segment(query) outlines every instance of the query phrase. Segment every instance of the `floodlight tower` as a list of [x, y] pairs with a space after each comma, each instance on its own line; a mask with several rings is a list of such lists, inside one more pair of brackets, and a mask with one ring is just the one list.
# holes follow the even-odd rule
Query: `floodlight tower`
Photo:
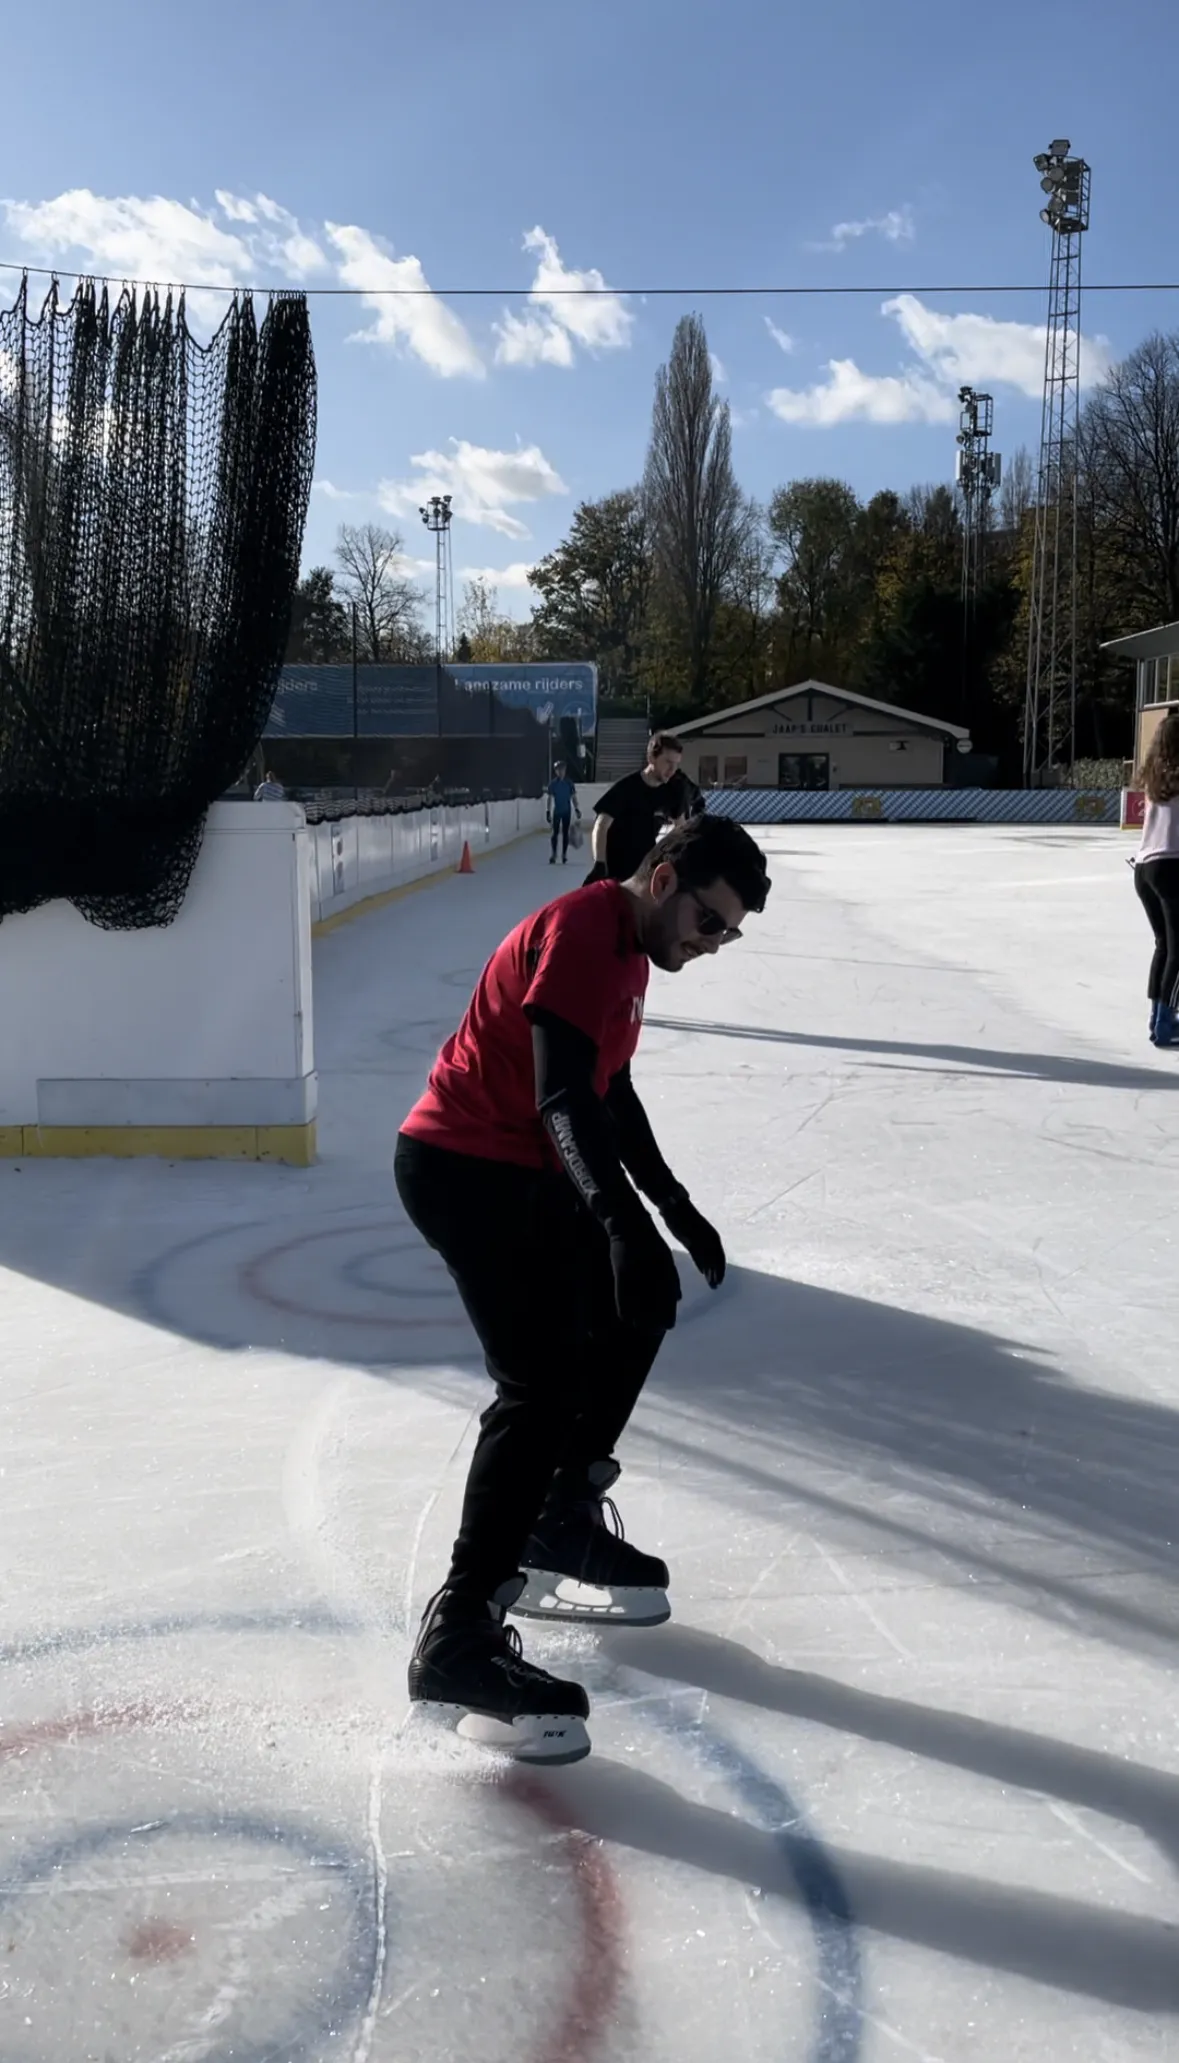
[[1083, 159], [1071, 155], [1069, 139], [1058, 138], [1033, 160], [1048, 200], [1040, 216], [1052, 233], [1041, 436], [1032, 561], [1024, 735], [1024, 785], [1040, 785], [1060, 765], [1071, 767], [1075, 758], [1077, 619], [1079, 373], [1082, 239], [1090, 220], [1090, 168]]
[[439, 668], [449, 655], [453, 637], [453, 588], [450, 543], [450, 529], [452, 518], [451, 495], [433, 495], [420, 510], [423, 522], [435, 540], [435, 664]]
[[990, 527], [992, 495], [1001, 483], [1001, 456], [989, 449], [993, 429], [994, 397], [965, 386], [959, 390], [960, 424], [957, 440], [956, 477], [962, 505], [962, 559], [961, 590], [964, 626], [970, 626], [985, 573], [986, 538]]

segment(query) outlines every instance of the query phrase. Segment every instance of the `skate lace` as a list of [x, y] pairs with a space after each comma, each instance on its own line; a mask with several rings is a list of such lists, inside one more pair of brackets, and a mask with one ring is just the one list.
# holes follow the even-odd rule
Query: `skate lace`
[[523, 1657], [522, 1635], [515, 1626], [504, 1624], [499, 1630], [506, 1652], [502, 1652], [494, 1658], [510, 1681], [517, 1683], [528, 1683], [541, 1672]]
[[601, 1524], [617, 1539], [622, 1540], [626, 1538], [624, 1525], [616, 1504], [609, 1496], [600, 1499]]

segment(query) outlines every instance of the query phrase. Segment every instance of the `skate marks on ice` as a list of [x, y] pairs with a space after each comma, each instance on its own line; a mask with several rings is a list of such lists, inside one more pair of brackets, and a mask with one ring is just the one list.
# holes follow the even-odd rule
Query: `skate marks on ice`
[[444, 1265], [404, 1219], [361, 1205], [303, 1222], [276, 1240], [274, 1221], [220, 1225], [166, 1247], [136, 1269], [130, 1290], [142, 1315], [167, 1330], [223, 1348], [259, 1346], [363, 1366], [418, 1366], [444, 1359], [473, 1359], [470, 1329]]
[[[396, 1756], [387, 1714], [348, 1669], [358, 1629], [321, 1612], [182, 1617], [45, 1636], [0, 1652], [7, 1703], [54, 1702], [55, 1717], [14, 1721], [0, 1731], [0, 1800], [9, 1839], [0, 1877], [0, 1992], [6, 2011], [5, 2063], [54, 2063], [83, 2050], [115, 2063], [151, 2056], [154, 2063], [377, 2063], [407, 2054], [465, 2063], [471, 2026], [489, 2063], [579, 2063], [599, 2052], [623, 1990], [622, 1909], [613, 1870], [600, 1844], [573, 1829], [555, 1797], [488, 1757]], [[150, 1694], [118, 1704], [101, 1687], [139, 1677]], [[181, 1700], [162, 1692], [188, 1660], [198, 1690]], [[375, 1764], [402, 1777], [389, 1796], [366, 1780]], [[264, 1636], [269, 1702], [252, 1696]], [[326, 1676], [340, 1694], [308, 1700], [307, 1687]], [[487, 1864], [495, 1868], [496, 1898], [487, 1898]], [[320, 1654], [307, 1678], [309, 1636]]]
[[[156, 1325], [218, 1347], [265, 1346], [365, 1366], [392, 1364], [415, 1369], [443, 1360], [476, 1361], [470, 1326], [445, 1266], [404, 1219], [361, 1205], [295, 1226], [276, 1240], [274, 1223], [255, 1221], [209, 1229], [166, 1247], [136, 1269], [130, 1289], [135, 1308]], [[739, 1279], [732, 1271], [716, 1292], [700, 1279], [685, 1255], [676, 1252], [684, 1295], [677, 1320], [682, 1326], [708, 1314], [733, 1296]]]
[[[663, 2009], [709, 1967], [717, 1937], [731, 1952], [711, 2009], [755, 2014], [744, 2055], [856, 2063], [871, 2028], [907, 2047], [897, 2027], [876, 2014], [859, 1930], [965, 1964], [1150, 2014], [1179, 2011], [1174, 1928], [1149, 1916], [848, 1850], [820, 1840], [796, 1796], [745, 1743], [745, 1710], [877, 1743], [1144, 1830], [1171, 1865], [1179, 1853], [1179, 1782], [1120, 1759], [770, 1665], [736, 1643], [679, 1627], [581, 1645], [582, 1667], [595, 1694], [596, 1756], [573, 1771], [542, 1778], [450, 1746], [407, 1742], [389, 1719], [401, 1706], [400, 1655], [374, 1660], [368, 1629], [315, 1609], [288, 1613], [184, 1616], [49, 1635], [0, 1651], [9, 1724], [0, 1736], [0, 1793], [10, 1845], [0, 1879], [1, 1978], [23, 2035], [4, 2049], [15, 2063], [59, 2063], [84, 2028], [108, 2063], [237, 2063], [281, 2055], [291, 2063], [390, 2063], [394, 2054], [465, 2063], [472, 2028], [486, 2063], [609, 2063], [664, 2052]], [[770, 1944], [769, 1984], [749, 1990], [732, 1886], [739, 1886], [752, 1932]], [[388, 1883], [384, 1950], [368, 1814], [373, 1763], [383, 1772], [381, 1850]], [[651, 1938], [670, 1968], [678, 1936], [682, 1961], [670, 1992], [651, 1993]], [[649, 1921], [652, 1894], [662, 1926], [626, 1936], [623, 1916]], [[790, 1931], [791, 1913], [804, 1917], [812, 1946]], [[682, 2038], [665, 2053], [704, 2057]], [[710, 1709], [719, 1698], [728, 1716], [722, 1733]]]

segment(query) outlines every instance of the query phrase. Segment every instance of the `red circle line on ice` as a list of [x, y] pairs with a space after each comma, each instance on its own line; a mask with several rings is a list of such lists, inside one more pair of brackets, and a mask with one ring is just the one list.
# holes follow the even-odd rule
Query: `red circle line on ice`
[[[378, 1313], [338, 1310], [319, 1306], [271, 1286], [264, 1277], [273, 1265], [306, 1248], [320, 1245], [331, 1239], [351, 1238], [376, 1231], [393, 1234], [395, 1229], [380, 1221], [311, 1231], [270, 1247], [241, 1264], [238, 1277], [244, 1290], [251, 1296], [282, 1313], [314, 1321], [387, 1329], [426, 1330], [452, 1330], [464, 1323], [456, 1299], [452, 1310], [441, 1316], [419, 1316], [392, 1312]], [[423, 1261], [429, 1259], [416, 1235], [408, 1234], [406, 1240]], [[390, 1248], [395, 1245], [394, 1237], [390, 1237]], [[450, 1293], [439, 1289], [439, 1296]]]
[[[531, 1772], [513, 1770], [493, 1790], [508, 1802], [525, 1808], [559, 1836], [579, 1909], [579, 1950], [556, 2021], [531, 2051], [532, 2063], [590, 2063], [610, 2020], [622, 1985], [624, 1916], [617, 1880], [601, 1844], [575, 1829], [552, 1792]], [[0, 1764], [39, 1749], [85, 1741], [175, 1720], [178, 1707], [132, 1704], [77, 1712], [0, 1729]], [[184, 1716], [193, 1717], [197, 1707], [186, 1703]]]

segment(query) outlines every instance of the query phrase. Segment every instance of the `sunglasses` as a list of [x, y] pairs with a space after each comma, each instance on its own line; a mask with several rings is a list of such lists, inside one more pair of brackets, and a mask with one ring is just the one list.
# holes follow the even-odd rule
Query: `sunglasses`
[[685, 889], [680, 892], [688, 895], [695, 905], [697, 912], [697, 931], [703, 937], [718, 937], [725, 944], [737, 941], [742, 937], [741, 929], [728, 926], [723, 916], [691, 889]]

